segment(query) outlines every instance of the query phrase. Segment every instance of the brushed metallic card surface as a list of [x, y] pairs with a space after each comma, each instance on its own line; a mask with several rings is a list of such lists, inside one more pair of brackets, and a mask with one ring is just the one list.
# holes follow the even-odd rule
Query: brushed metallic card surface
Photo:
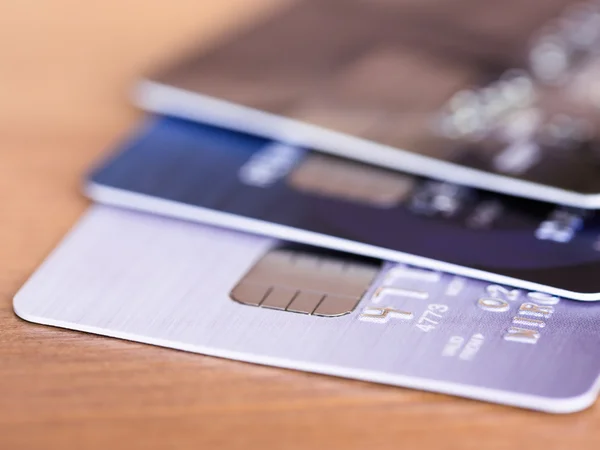
[[573, 412], [587, 407], [596, 399], [600, 369], [600, 305], [576, 302], [413, 267], [384, 263], [364, 296], [350, 313], [329, 317], [239, 303], [231, 299], [231, 292], [267, 253], [282, 243], [263, 237], [95, 205], [14, 298], [15, 313], [26, 320], [204, 354], [288, 368], [428, 390], [556, 413]]

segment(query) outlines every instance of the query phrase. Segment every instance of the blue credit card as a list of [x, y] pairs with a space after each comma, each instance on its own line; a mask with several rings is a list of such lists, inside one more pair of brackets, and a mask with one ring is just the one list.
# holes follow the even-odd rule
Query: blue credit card
[[582, 300], [600, 300], [600, 231], [598, 218], [594, 213], [462, 187], [376, 167], [224, 129], [168, 118], [161, 118], [149, 123], [117, 153], [91, 174], [87, 187], [88, 194], [98, 201], [264, 234], [283, 239], [395, 261], [409, 263]]
[[600, 369], [600, 304], [568, 301], [547, 294], [526, 291], [406, 265], [359, 258], [354, 255], [296, 246], [261, 236], [96, 205], [15, 296], [14, 311], [26, 320], [232, 359], [415, 388], [553, 412], [573, 412], [589, 406], [596, 399]]

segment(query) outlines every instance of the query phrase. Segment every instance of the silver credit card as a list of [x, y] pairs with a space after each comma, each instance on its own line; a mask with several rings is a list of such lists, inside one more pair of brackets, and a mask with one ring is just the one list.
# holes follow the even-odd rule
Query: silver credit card
[[387, 263], [309, 247], [292, 246], [273, 239], [95, 205], [14, 298], [15, 312], [25, 320], [226, 358], [426, 390], [557, 413], [575, 412], [591, 405], [597, 396], [600, 367], [600, 305], [573, 301], [395, 263]]

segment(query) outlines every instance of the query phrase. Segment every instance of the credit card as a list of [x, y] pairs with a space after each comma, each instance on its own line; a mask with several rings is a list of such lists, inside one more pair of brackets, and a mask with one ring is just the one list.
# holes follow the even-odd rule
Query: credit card
[[589, 212], [500, 195], [421, 178], [307, 150], [232, 131], [169, 118], [162, 118], [149, 124], [117, 153], [91, 175], [87, 187], [87, 194], [96, 201], [267, 235], [281, 239], [395, 261], [408, 263], [581, 300], [598, 300], [600, 296], [600, 218]]
[[289, 2], [261, 22], [220, 41], [213, 49], [199, 51], [138, 83], [136, 102], [145, 109], [247, 132], [394, 169], [512, 195], [590, 209], [600, 208], [600, 56], [600, 7], [594, 2], [571, 5], [572, 1], [513, 1], [491, 4], [467, 0], [433, 0], [416, 8], [413, 0], [381, 1], [347, 0]]
[[597, 396], [600, 370], [600, 305], [568, 301], [547, 294], [526, 291], [406, 265], [376, 261], [310, 247], [292, 246], [272, 239], [166, 218], [98, 206], [94, 206], [14, 298], [14, 310], [24, 320], [220, 357], [437, 392], [555, 413], [575, 412], [591, 405]]

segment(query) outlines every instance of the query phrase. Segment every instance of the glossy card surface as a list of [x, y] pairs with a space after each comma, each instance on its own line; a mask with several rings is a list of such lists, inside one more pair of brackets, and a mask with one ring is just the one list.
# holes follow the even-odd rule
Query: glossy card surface
[[500, 192], [585, 208], [600, 208], [600, 54], [600, 4], [564, 0], [484, 2], [470, 0], [392, 1], [340, 0], [289, 1], [260, 22], [223, 39], [212, 48], [191, 55], [138, 84], [136, 100], [145, 109], [257, 134], [395, 169]]
[[239, 229], [301, 243], [330, 248], [382, 259], [410, 263], [583, 300], [600, 299], [600, 230], [597, 217], [589, 212], [489, 193], [420, 178], [302, 149], [231, 131], [175, 119], [163, 118], [150, 123], [118, 152], [90, 176], [86, 192], [96, 201]]
[[[290, 247], [275, 240], [187, 222], [99, 206], [94, 206], [17, 294], [14, 301], [15, 312], [25, 320], [199, 353], [269, 365], [415, 388], [558, 413], [574, 412], [588, 406], [595, 400], [600, 369], [600, 305], [578, 302], [403, 265], [358, 259], [350, 255], [304, 247]], [[321, 299], [307, 308], [311, 295]], [[342, 280], [354, 280], [349, 291]], [[294, 293], [283, 302], [285, 291]], [[262, 295], [253, 295], [267, 285]]]

